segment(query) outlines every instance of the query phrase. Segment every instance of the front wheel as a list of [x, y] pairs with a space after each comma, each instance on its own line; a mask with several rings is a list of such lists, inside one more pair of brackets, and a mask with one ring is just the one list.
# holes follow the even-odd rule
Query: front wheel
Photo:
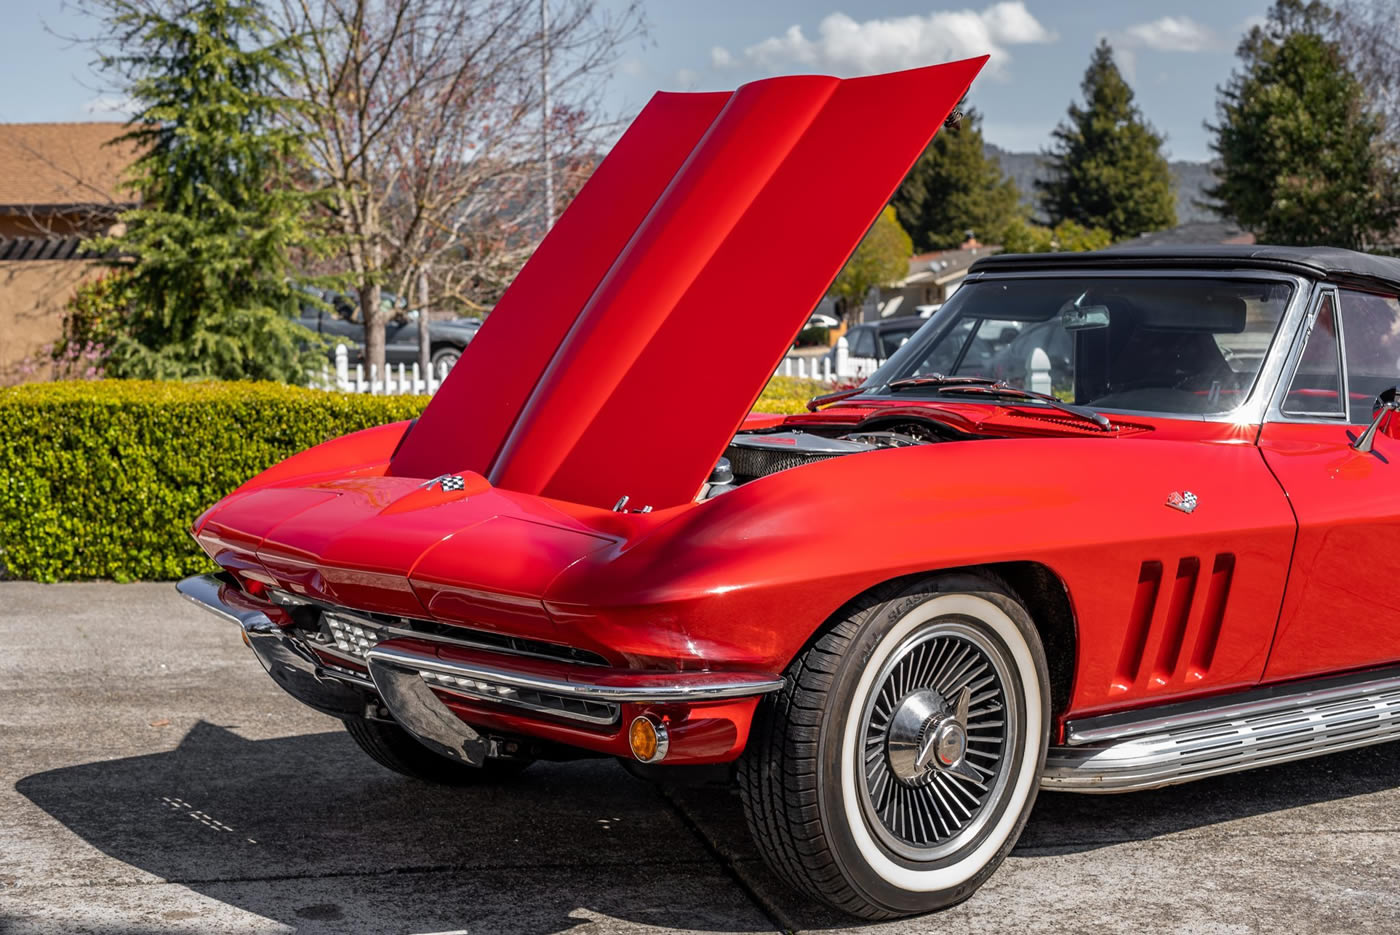
[[1048, 743], [1049, 693], [1046, 655], [1028, 612], [1006, 585], [991, 577], [950, 573], [880, 589], [855, 604], [790, 665], [785, 688], [761, 707], [738, 776], [750, 830], [771, 866], [793, 886], [838, 909], [870, 920], [932, 911], [967, 899], [991, 874], [1015, 844], [1034, 804]]

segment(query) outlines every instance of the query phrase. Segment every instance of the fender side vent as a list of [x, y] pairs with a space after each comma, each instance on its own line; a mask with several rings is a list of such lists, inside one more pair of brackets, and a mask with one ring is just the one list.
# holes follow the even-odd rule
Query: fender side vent
[[1142, 564], [1114, 683], [1112, 687], [1119, 691], [1127, 691], [1136, 681], [1140, 671], [1150, 631], [1150, 626], [1162, 578], [1163, 566], [1160, 561], [1147, 561]]
[[1198, 677], [1203, 676], [1211, 667], [1220, 638], [1224, 614], [1235, 567], [1235, 556], [1230, 553], [1221, 553], [1215, 558], [1202, 615], [1202, 621], [1191, 660], [1191, 672]]
[[1200, 572], [1200, 559], [1186, 556], [1179, 561], [1152, 679], [1155, 685], [1166, 685], [1176, 670], [1185, 637], [1190, 612]]
[[1114, 692], [1126, 692], [1145, 678], [1148, 686], [1160, 688], [1188, 677], [1197, 682], [1210, 670], [1218, 648], [1236, 560], [1232, 552], [1214, 555], [1208, 579], [1201, 581], [1202, 559], [1190, 555], [1177, 560], [1174, 577], [1163, 587], [1164, 563], [1153, 559], [1142, 563], [1111, 688]]

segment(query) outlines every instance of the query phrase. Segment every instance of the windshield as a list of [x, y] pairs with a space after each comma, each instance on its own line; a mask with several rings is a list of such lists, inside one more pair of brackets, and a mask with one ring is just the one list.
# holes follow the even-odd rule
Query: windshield
[[[1293, 291], [1285, 282], [1207, 278], [1091, 277], [986, 280], [965, 284], [910, 340], [864, 383], [870, 391], [889, 392], [892, 381], [936, 374], [1001, 380], [1016, 387], [1052, 395], [1064, 402], [1100, 408], [1188, 414], [1224, 413], [1235, 408], [1248, 397]], [[895, 387], [908, 395], [937, 393], [936, 386]]]
[[886, 329], [880, 335], [880, 339], [882, 351], [881, 358], [891, 357], [912, 335], [917, 329], [917, 325], [908, 328], [892, 329]]

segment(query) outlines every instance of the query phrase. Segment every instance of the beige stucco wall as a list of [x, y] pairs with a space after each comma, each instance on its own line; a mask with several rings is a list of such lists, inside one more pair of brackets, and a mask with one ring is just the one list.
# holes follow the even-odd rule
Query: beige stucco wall
[[[51, 379], [51, 370], [44, 364], [43, 349], [61, 336], [64, 307], [82, 281], [100, 275], [100, 268], [90, 261], [0, 261], [0, 385]], [[33, 373], [23, 374], [25, 359], [37, 360], [41, 365]]]

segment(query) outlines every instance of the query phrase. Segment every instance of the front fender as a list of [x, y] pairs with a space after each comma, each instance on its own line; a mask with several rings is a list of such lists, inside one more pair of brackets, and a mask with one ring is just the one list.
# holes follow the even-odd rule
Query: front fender
[[[1255, 683], [1262, 673], [1280, 603], [1296, 525], [1286, 499], [1253, 444], [1089, 438], [970, 441], [861, 453], [775, 474], [684, 511], [642, 539], [587, 557], [561, 574], [546, 594], [546, 605], [557, 620], [574, 625], [665, 627], [681, 635], [692, 664], [780, 671], [843, 604], [882, 581], [914, 573], [997, 562], [1034, 561], [1049, 567], [1066, 584], [1076, 613], [1080, 650], [1071, 709], [1074, 714]], [[1190, 514], [1166, 506], [1171, 492], [1186, 490], [1196, 493], [1199, 506]], [[1209, 603], [1219, 586], [1215, 573], [1223, 562], [1229, 568], [1217, 620]], [[1202, 639], [1212, 642], [1207, 659], [1197, 652]]]
[[359, 475], [384, 473], [390, 458], [411, 425], [411, 419], [369, 428], [339, 436], [297, 453], [271, 466], [248, 480], [202, 513], [193, 524], [193, 531], [198, 533], [211, 516], [234, 499], [256, 490], [291, 483], [305, 484], [317, 480]]

